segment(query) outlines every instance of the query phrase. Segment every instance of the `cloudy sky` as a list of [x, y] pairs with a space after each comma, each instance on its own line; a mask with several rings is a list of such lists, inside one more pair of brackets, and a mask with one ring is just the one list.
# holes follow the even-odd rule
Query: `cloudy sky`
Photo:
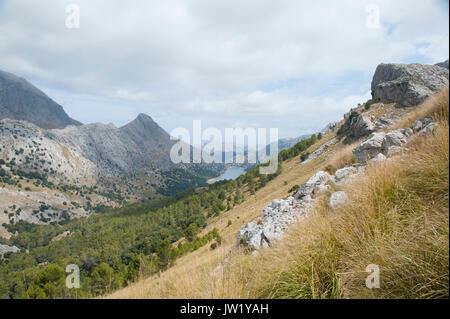
[[[176, 127], [192, 128], [192, 119], [202, 120], [204, 127], [279, 127], [279, 137], [293, 137], [319, 130], [329, 122], [339, 120], [348, 109], [370, 98], [370, 81], [377, 64], [384, 62], [411, 63], [436, 63], [447, 59], [449, 55], [448, 0], [351, 1], [249, 0], [182, 0], [108, 1], [98, 0], [46, 1], [0, 0], [0, 69], [26, 78], [63, 106], [70, 116], [85, 123], [95, 122], [112, 123], [120, 126], [134, 119], [138, 113], [147, 113], [169, 132]], [[66, 6], [72, 3], [78, 5], [80, 12], [80, 28], [66, 28]]]

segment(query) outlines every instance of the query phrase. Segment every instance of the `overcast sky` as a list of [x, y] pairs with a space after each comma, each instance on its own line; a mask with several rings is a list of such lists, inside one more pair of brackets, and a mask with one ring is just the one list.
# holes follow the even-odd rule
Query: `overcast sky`
[[[0, 69], [26, 78], [63, 106], [70, 116], [85, 123], [97, 122], [112, 123], [120, 126], [134, 119], [138, 113], [146, 113], [169, 132], [176, 127], [192, 128], [192, 119], [201, 119], [204, 127], [279, 127], [279, 137], [293, 137], [317, 131], [330, 122], [338, 120], [353, 106], [370, 98], [370, 82], [376, 66], [383, 62], [409, 63], [416, 62], [433, 64], [449, 57], [448, 1], [436, 0], [355, 1], [245, 0], [186, 0], [104, 1], [100, 0], [44, 1], [0, 0]], [[76, 3], [80, 9], [80, 29], [66, 28], [66, 4]], [[373, 5], [379, 9], [379, 26], [374, 15]]]

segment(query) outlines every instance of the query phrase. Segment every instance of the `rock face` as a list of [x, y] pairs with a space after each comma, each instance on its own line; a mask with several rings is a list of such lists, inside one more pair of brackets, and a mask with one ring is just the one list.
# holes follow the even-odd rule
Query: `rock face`
[[170, 135], [155, 122], [150, 116], [143, 114], [139, 114], [135, 120], [120, 128], [121, 133], [131, 140], [138, 148], [143, 156], [143, 160], [146, 165], [154, 165], [155, 167], [166, 168], [173, 167], [173, 164], [169, 157], [171, 147], [177, 142], [170, 139]]
[[91, 124], [80, 126], [70, 126], [63, 129], [57, 129], [49, 130], [47, 134], [49, 138], [60, 142], [77, 150], [98, 167], [107, 176], [113, 176], [117, 174], [129, 174], [137, 173], [145, 168], [152, 166], [160, 168], [166, 168], [174, 166], [169, 157], [170, 148], [175, 142], [170, 140], [170, 136], [148, 116], [140, 114], [134, 121], [120, 128], [115, 127], [112, 123], [107, 125], [99, 123]]
[[12, 252], [14, 253], [20, 251], [20, 249], [19, 248], [15, 246], [11, 246], [0, 244], [0, 254], [3, 254], [8, 252]]
[[0, 71], [0, 120], [7, 118], [17, 120], [23, 120], [44, 128], [61, 128], [70, 125], [81, 125], [81, 123], [69, 117], [65, 112], [62, 107], [51, 99], [41, 91], [25, 80], [7, 72]]
[[355, 161], [361, 164], [366, 164], [368, 161], [373, 162], [378, 162], [407, 150], [406, 146], [408, 143], [409, 139], [416, 131], [418, 135], [424, 135], [432, 133], [438, 124], [430, 119], [428, 118], [414, 121], [413, 128], [406, 128], [394, 130], [387, 133], [380, 132], [371, 134], [368, 139], [362, 143], [353, 150]]
[[[14, 158], [17, 166], [21, 169], [28, 171], [34, 171], [47, 172], [57, 179], [66, 183], [81, 184], [92, 184], [97, 175], [97, 168], [91, 161], [87, 159], [78, 151], [47, 136], [47, 131], [30, 123], [22, 121], [5, 120], [0, 120], [0, 158], [4, 160]], [[76, 128], [74, 125], [69, 127]]]
[[414, 106], [419, 104], [440, 90], [449, 85], [449, 78], [448, 61], [447, 68], [436, 65], [408, 64], [381, 64], [377, 67], [371, 84], [372, 96], [372, 100], [376, 102], [397, 103], [402, 106]]
[[364, 164], [370, 159], [375, 157], [378, 154], [382, 152], [382, 146], [385, 139], [385, 133], [381, 132], [377, 133], [372, 133], [367, 140], [362, 143], [357, 147], [353, 150], [355, 161], [359, 163]]
[[[212, 176], [217, 176], [223, 169], [223, 164], [209, 164], [205, 163], [195, 164], [174, 164], [170, 158], [171, 147], [178, 141], [170, 139], [170, 135], [155, 122], [149, 115], [139, 114], [136, 119], [122, 127], [118, 128], [112, 124], [106, 124], [98, 123], [79, 126], [70, 126], [63, 129], [48, 130], [47, 134], [49, 138], [56, 140], [77, 150], [98, 167], [104, 176], [114, 176], [118, 174], [131, 176], [144, 172], [153, 172], [157, 170], [165, 171], [175, 169], [191, 170], [188, 175], [193, 173], [197, 169], [205, 169], [210, 171]], [[187, 145], [191, 150], [192, 155], [192, 146]]]
[[356, 112], [351, 112], [346, 114], [344, 123], [341, 127], [338, 132], [339, 135], [345, 135], [351, 140], [355, 140], [368, 135], [375, 131], [375, 126], [370, 119], [363, 115]]

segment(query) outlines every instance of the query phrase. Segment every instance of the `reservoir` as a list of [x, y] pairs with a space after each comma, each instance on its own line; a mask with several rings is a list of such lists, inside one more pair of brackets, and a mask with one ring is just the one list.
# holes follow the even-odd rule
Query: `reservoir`
[[228, 180], [232, 179], [233, 180], [239, 177], [240, 175], [245, 174], [245, 170], [239, 167], [229, 167], [223, 174], [218, 177], [208, 180], [209, 185], [218, 181], [224, 180]]

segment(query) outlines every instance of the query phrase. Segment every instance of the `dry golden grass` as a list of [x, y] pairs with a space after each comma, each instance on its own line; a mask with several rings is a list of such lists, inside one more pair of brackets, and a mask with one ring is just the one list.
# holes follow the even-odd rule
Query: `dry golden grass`
[[[286, 197], [288, 188], [305, 181], [316, 171], [330, 165], [336, 168], [349, 164], [352, 146], [337, 145], [329, 150], [335, 154], [324, 162], [323, 156], [305, 165], [296, 165], [296, 159], [284, 162], [282, 174], [236, 208], [216, 218], [209, 227], [218, 227], [225, 240], [220, 248], [212, 251], [204, 247], [178, 260], [176, 265], [160, 275], [144, 279], [109, 296], [111, 298], [425, 298], [448, 297], [449, 269], [448, 188], [449, 178], [448, 89], [407, 115], [398, 127], [405, 127], [416, 119], [430, 114], [441, 123], [433, 136], [415, 139], [408, 153], [379, 165], [368, 167], [365, 174], [343, 187], [349, 197], [345, 205], [333, 213], [327, 207], [327, 194], [323, 194], [315, 208], [308, 218], [295, 224], [273, 248], [261, 250], [255, 257], [236, 250], [230, 255], [238, 229], [248, 222], [260, 216], [262, 207], [275, 198]], [[370, 263], [380, 266], [381, 289], [369, 289], [365, 286], [366, 268]], [[214, 270], [226, 257], [229, 261], [223, 268]], [[226, 225], [228, 218], [234, 222], [230, 227]], [[333, 137], [328, 136], [321, 143]]]
[[431, 116], [433, 118], [438, 121], [445, 121], [446, 118], [448, 122], [448, 107], [447, 107], [449, 99], [449, 88], [447, 88], [438, 93], [434, 96], [423, 103], [420, 107], [416, 107], [399, 121], [395, 123], [394, 129], [406, 127], [410, 127], [416, 119], [423, 118], [427, 116]]

